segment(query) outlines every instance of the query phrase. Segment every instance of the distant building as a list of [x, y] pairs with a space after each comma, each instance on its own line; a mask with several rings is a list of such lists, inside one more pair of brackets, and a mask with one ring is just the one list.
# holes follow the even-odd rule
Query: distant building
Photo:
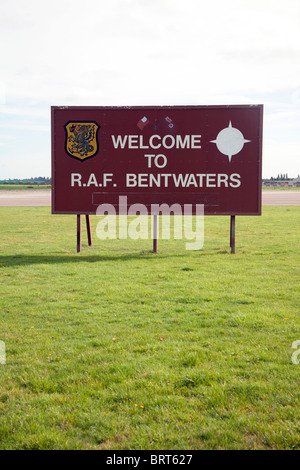
[[284, 180], [276, 180], [264, 179], [262, 182], [262, 187], [290, 187], [288, 188], [296, 187], [300, 187], [300, 177], [297, 177], [299, 178]]

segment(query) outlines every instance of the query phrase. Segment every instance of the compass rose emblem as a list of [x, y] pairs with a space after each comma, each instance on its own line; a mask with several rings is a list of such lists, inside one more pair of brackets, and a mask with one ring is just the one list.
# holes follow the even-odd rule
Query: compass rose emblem
[[228, 157], [230, 163], [232, 156], [238, 154], [243, 148], [245, 143], [252, 142], [249, 140], [245, 139], [241, 131], [236, 128], [232, 127], [231, 120], [228, 127], [220, 131], [217, 136], [215, 140], [209, 142], [215, 143], [219, 151]]

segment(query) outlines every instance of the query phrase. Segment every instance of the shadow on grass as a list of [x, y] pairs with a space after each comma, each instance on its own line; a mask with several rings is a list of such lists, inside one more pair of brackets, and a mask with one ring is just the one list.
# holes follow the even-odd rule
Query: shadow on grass
[[108, 262], [106, 261], [115, 262], [124, 261], [154, 259], [157, 257], [160, 259], [174, 257], [185, 257], [184, 253], [180, 254], [168, 253], [160, 254], [156, 254], [151, 251], [142, 251], [144, 252], [121, 253], [96, 255], [72, 254], [49, 254], [45, 255], [41, 254], [29, 255], [24, 254], [10, 255], [6, 255], [0, 256], [0, 267], [7, 267], [31, 265], [46, 264], [85, 263]]

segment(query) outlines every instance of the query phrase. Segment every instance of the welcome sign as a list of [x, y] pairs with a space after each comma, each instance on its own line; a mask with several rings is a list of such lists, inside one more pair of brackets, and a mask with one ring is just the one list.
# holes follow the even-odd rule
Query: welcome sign
[[121, 207], [141, 204], [147, 207], [164, 204], [194, 207], [203, 203], [205, 215], [261, 215], [262, 122], [263, 105], [229, 106], [116, 107], [52, 107], [52, 213], [95, 214], [99, 204], [111, 203], [119, 214]]

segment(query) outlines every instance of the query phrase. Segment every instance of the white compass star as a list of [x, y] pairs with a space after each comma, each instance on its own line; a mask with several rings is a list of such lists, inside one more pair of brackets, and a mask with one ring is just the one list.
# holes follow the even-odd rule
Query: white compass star
[[235, 155], [241, 151], [245, 143], [251, 142], [250, 140], [244, 139], [243, 133], [236, 128], [232, 127], [231, 120], [228, 127], [220, 131], [216, 139], [209, 142], [215, 143], [219, 151], [224, 154], [228, 156], [230, 162], [233, 155]]

